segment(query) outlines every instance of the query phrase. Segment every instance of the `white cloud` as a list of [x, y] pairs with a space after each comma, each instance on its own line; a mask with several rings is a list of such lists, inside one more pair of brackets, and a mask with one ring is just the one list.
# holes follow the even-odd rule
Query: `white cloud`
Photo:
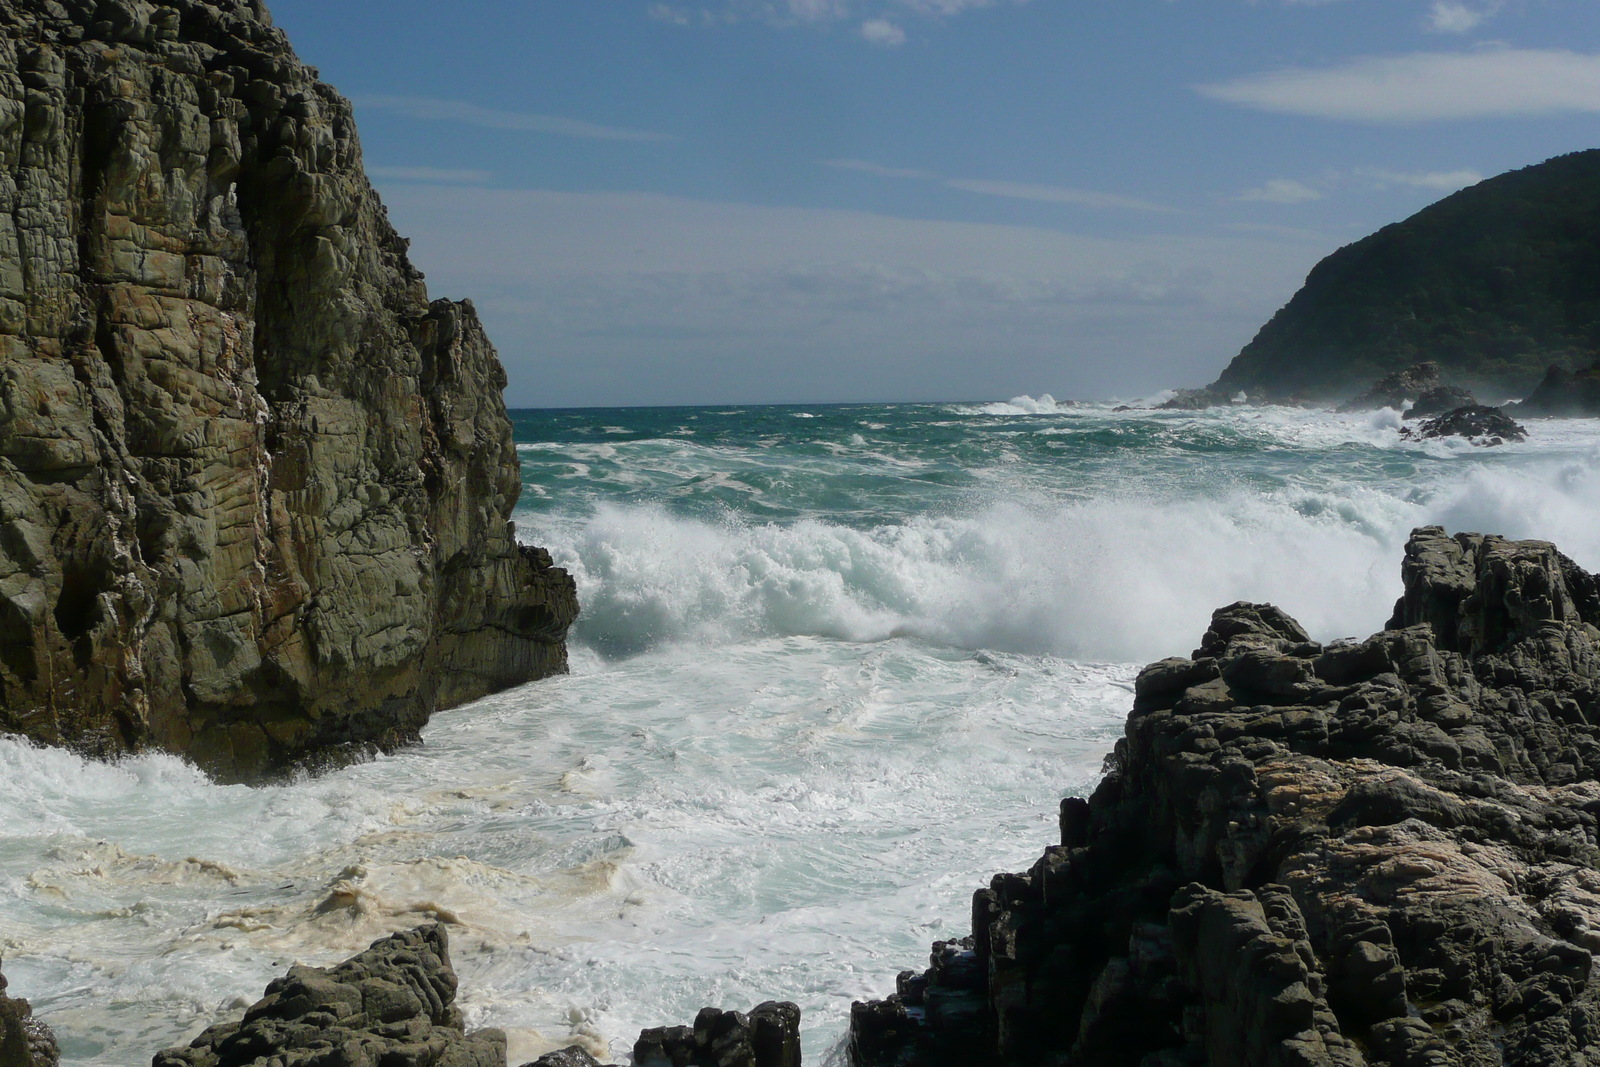
[[1435, 0], [1423, 22], [1426, 28], [1436, 33], [1461, 34], [1470, 32], [1498, 12], [1502, 5], [1497, 2], [1474, 6], [1455, 0]]
[[1394, 123], [1600, 112], [1600, 56], [1564, 50], [1503, 49], [1461, 53], [1418, 53], [1397, 56], [1360, 58], [1340, 66], [1321, 70], [1284, 69], [1196, 87], [1201, 94], [1222, 101], [1269, 112], [1339, 120]]
[[370, 178], [389, 181], [440, 184], [456, 184], [481, 185], [493, 183], [495, 176], [492, 172], [482, 170], [421, 167], [367, 166], [366, 171]]
[[885, 177], [933, 181], [952, 189], [982, 195], [1047, 203], [1066, 204], [1103, 209], [1109, 208], [1167, 213], [1174, 213], [1176, 209], [1162, 204], [1122, 195], [1068, 187], [982, 179], [954, 178], [923, 170], [888, 167], [865, 160], [823, 160], [823, 165]]
[[671, 140], [669, 136], [659, 133], [606, 126], [559, 116], [490, 109], [466, 102], [419, 97], [388, 95], [364, 95], [353, 101], [359, 109], [391, 112], [422, 121], [439, 121], [493, 129], [541, 133], [574, 138], [638, 142]]
[[1280, 204], [1293, 204], [1323, 199], [1323, 193], [1299, 181], [1288, 179], [1271, 179], [1260, 187], [1248, 190], [1233, 198], [1238, 201], [1249, 202], [1262, 202]]
[[903, 29], [886, 19], [879, 18], [865, 21], [860, 28], [861, 36], [871, 43], [887, 47], [896, 47], [905, 43], [906, 35]]
[[1485, 176], [1471, 168], [1445, 172], [1399, 172], [1376, 168], [1360, 168], [1355, 172], [1357, 176], [1384, 185], [1401, 185], [1441, 192], [1453, 192], [1482, 181]]

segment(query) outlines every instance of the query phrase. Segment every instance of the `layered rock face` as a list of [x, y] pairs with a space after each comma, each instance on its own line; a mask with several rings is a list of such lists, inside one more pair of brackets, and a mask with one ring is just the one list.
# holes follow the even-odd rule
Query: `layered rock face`
[[1420, 529], [1406, 547], [1404, 593], [1386, 630], [1360, 643], [1314, 644], [1293, 620], [1272, 606], [1239, 603], [1219, 611], [1194, 655], [1153, 664], [1138, 676], [1135, 707], [1103, 782], [1090, 800], [1063, 801], [1060, 838], [1027, 873], [999, 875], [974, 897], [972, 937], [936, 945], [928, 972], [901, 974], [896, 996], [853, 1009], [850, 1059], [856, 1065], [1059, 1064], [1077, 1067], [1286, 1065], [1419, 1067], [1600, 1064], [1600, 825], [1600, 583], [1548, 544]]
[[571, 580], [541, 551], [516, 545], [508, 521], [521, 487], [498, 359], [469, 302], [431, 301], [364, 174], [349, 104], [300, 63], [256, 0], [0, 0], [0, 729], [103, 754], [154, 746], [185, 753], [221, 776], [246, 779], [335, 746], [411, 740], [431, 711], [565, 668], [564, 633], [578, 611]]

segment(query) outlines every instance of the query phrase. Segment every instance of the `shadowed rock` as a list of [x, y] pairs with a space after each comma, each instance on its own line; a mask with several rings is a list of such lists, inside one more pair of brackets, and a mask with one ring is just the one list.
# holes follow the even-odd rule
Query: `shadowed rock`
[[1600, 417], [1600, 360], [1586, 369], [1572, 372], [1559, 365], [1550, 366], [1544, 377], [1529, 396], [1519, 403], [1507, 406], [1517, 414], [1526, 417]]
[[1060, 838], [1027, 873], [998, 875], [974, 897], [971, 936], [935, 944], [928, 971], [900, 975], [895, 996], [853, 1008], [849, 1055], [854, 1065], [1061, 1064], [1073, 1067], [1525, 1065], [1548, 1067], [1599, 1063], [1600, 983], [1592, 963], [1600, 932], [1600, 583], [1549, 544], [1423, 528], [1412, 534], [1402, 568], [1405, 591], [1386, 629], [1364, 641], [1320, 645], [1269, 605], [1236, 604], [1219, 610], [1195, 655], [1153, 664], [1138, 676], [1134, 709], [1105, 778], [1091, 798], [1062, 801]]
[[0, 1067], [58, 1067], [60, 1056], [55, 1037], [47, 1026], [32, 1015], [31, 1006], [27, 1000], [7, 996], [7, 979], [0, 973]]
[[1401, 431], [1402, 436], [1419, 439], [1440, 438], [1450, 436], [1466, 437], [1474, 444], [1489, 446], [1499, 445], [1509, 441], [1521, 441], [1527, 438], [1526, 429], [1507, 415], [1501, 408], [1479, 405], [1470, 405], [1449, 411], [1442, 415], [1426, 419], [1415, 429], [1406, 428]]
[[1386, 407], [1398, 410], [1408, 403], [1416, 401], [1425, 395], [1434, 396], [1444, 387], [1440, 380], [1441, 369], [1436, 362], [1424, 361], [1381, 378], [1365, 391], [1338, 407], [1337, 411], [1347, 413], [1381, 409]]

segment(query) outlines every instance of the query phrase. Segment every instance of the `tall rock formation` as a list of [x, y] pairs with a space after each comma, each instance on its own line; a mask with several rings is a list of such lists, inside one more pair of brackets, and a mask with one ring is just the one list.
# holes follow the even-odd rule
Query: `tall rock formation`
[[411, 740], [433, 710], [565, 668], [564, 634], [578, 611], [572, 581], [541, 550], [518, 546], [508, 523], [521, 486], [498, 360], [469, 302], [431, 301], [364, 173], [349, 104], [299, 61], [257, 0], [0, 0], [0, 729], [105, 754], [154, 746], [184, 753], [223, 777], [250, 778], [334, 746]]
[[1328, 256], [1311, 271], [1304, 285], [1237, 356], [1210, 389], [1224, 398], [1242, 390], [1252, 397], [1344, 400], [1373, 381], [1423, 360], [1437, 361], [1447, 382], [1471, 387], [1481, 394], [1518, 395], [1532, 388], [1552, 362], [1574, 369], [1591, 364], [1600, 348], [1600, 149], [1568, 154], [1475, 184]]

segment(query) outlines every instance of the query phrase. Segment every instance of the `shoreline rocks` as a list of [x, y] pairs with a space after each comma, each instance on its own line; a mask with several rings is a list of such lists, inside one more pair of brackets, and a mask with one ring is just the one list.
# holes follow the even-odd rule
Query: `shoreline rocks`
[[1575, 372], [1558, 365], [1551, 365], [1537, 387], [1521, 402], [1510, 406], [1518, 414], [1531, 417], [1600, 417], [1600, 360], [1589, 367]]
[[0, 3], [0, 730], [102, 756], [155, 747], [181, 753], [223, 780], [253, 780], [306, 762], [413, 742], [431, 712], [565, 669], [564, 634], [578, 612], [573, 582], [542, 550], [517, 544], [509, 522], [520, 491], [519, 466], [503, 401], [504, 373], [470, 303], [431, 299], [365, 174], [350, 104], [300, 61], [258, 0], [71, 0]]
[[1600, 582], [1548, 544], [1424, 528], [1413, 533], [1402, 569], [1405, 591], [1387, 628], [1367, 640], [1315, 644], [1291, 618], [1272, 606], [1240, 603], [1219, 610], [1194, 654], [1150, 665], [1139, 675], [1133, 714], [1093, 797], [1062, 801], [1059, 839], [1028, 872], [998, 875], [974, 897], [971, 936], [935, 945], [927, 972], [901, 974], [895, 996], [853, 1007], [849, 1059], [859, 1067], [968, 1064], [1177, 1065], [1569, 1065], [1599, 1062], [1600, 986], [1593, 965], [1600, 928]]
[[1459, 436], [1469, 439], [1474, 445], [1495, 446], [1510, 441], [1524, 441], [1527, 437], [1527, 429], [1509, 417], [1501, 408], [1473, 404], [1457, 408], [1427, 419], [1414, 429], [1405, 427], [1400, 431], [1403, 438], [1424, 439]]
[[55, 1038], [49, 1027], [32, 1014], [31, 1006], [27, 1000], [7, 996], [7, 979], [0, 972], [0, 1067], [58, 1067], [60, 1055]]

